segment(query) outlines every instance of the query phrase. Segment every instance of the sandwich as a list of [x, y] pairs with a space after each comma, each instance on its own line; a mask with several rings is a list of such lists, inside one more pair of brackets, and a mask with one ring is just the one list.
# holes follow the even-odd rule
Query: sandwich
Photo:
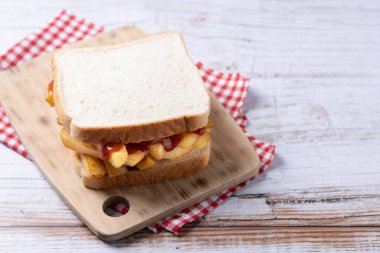
[[82, 164], [80, 175], [85, 186], [94, 189], [103, 189], [125, 187], [135, 185], [148, 184], [181, 177], [197, 172], [207, 166], [210, 154], [212, 121], [209, 121], [210, 105], [210, 98], [197, 69], [189, 56], [181, 35], [177, 33], [161, 33], [128, 43], [88, 48], [62, 49], [55, 52], [52, 59], [53, 79], [47, 90], [46, 101], [56, 109], [57, 121], [62, 127], [60, 138], [64, 146], [73, 151]]

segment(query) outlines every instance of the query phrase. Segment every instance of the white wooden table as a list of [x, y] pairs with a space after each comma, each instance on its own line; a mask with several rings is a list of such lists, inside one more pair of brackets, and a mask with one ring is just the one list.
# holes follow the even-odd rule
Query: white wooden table
[[380, 251], [380, 11], [380, 2], [371, 0], [343, 1], [324, 0], [320, 1], [257, 1], [240, 0], [230, 1], [146, 1], [58, 1], [42, 0], [22, 1], [0, 0], [0, 53], [4, 51], [21, 38], [38, 29], [58, 13], [62, 8], [109, 28], [127, 25], [135, 25], [149, 32], [173, 30], [182, 32], [194, 59], [201, 60], [211, 67], [226, 71], [239, 71], [251, 77], [251, 85], [245, 107], [250, 122], [249, 129], [257, 138], [275, 143], [277, 147], [277, 157], [269, 171], [203, 219], [186, 227], [179, 237], [166, 232], [155, 234], [144, 230], [116, 243], [109, 244], [96, 239], [60, 199], [33, 164], [0, 144], [0, 252], [81, 252], [85, 250], [89, 252], [156, 252], [160, 250], [168, 252], [195, 252], [204, 251], [249, 252], [362, 251]]

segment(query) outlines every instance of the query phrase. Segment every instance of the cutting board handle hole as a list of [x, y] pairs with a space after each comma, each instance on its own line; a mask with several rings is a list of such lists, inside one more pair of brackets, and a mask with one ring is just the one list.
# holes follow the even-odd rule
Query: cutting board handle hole
[[103, 212], [107, 215], [113, 217], [119, 217], [124, 215], [128, 213], [130, 208], [129, 202], [126, 198], [119, 196], [112, 196], [105, 200], [103, 204]]

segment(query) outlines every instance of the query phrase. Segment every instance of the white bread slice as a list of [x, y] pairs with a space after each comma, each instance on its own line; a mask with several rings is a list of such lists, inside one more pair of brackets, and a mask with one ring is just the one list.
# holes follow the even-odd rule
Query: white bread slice
[[[80, 171], [83, 182], [86, 187], [94, 189], [107, 189], [125, 187], [137, 185], [148, 184], [183, 177], [195, 173], [205, 167], [208, 163], [210, 155], [210, 150], [211, 144], [209, 143], [200, 149], [196, 148], [183, 156], [173, 160], [164, 160], [156, 161], [156, 164], [151, 168], [144, 170], [132, 170], [122, 175], [114, 177], [110, 177], [106, 176], [98, 178], [99, 177], [90, 177], [83, 167]], [[74, 158], [78, 160], [78, 156]]]
[[134, 143], [172, 135], [188, 131], [193, 131], [206, 125], [210, 109], [210, 99], [197, 69], [189, 57], [181, 35], [177, 33], [162, 33], [128, 43], [111, 46], [75, 49], [63, 49], [55, 53], [53, 59], [54, 85], [54, 100], [59, 122], [70, 130], [70, 135], [74, 138], [89, 143], [111, 142]]

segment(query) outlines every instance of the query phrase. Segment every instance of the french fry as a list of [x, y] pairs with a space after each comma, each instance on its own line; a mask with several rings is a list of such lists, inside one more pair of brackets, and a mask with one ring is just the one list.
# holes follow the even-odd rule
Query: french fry
[[140, 170], [144, 170], [152, 167], [153, 165], [154, 167], [155, 162], [153, 158], [152, 157], [148, 155], [149, 156], [147, 156], [140, 162], [135, 166]]
[[152, 157], [156, 160], [160, 160], [164, 158], [163, 157], [165, 152], [163, 145], [160, 143], [155, 143], [157, 144], [150, 145], [149, 148], [149, 152]]
[[55, 105], [54, 99], [53, 97], [54, 85], [53, 81], [51, 81], [48, 86], [46, 91], [45, 100], [51, 107], [54, 107]]
[[105, 161], [104, 162], [105, 166], [107, 170], [109, 177], [113, 177], [118, 176], [124, 174], [128, 172], [128, 170], [126, 166], [122, 166], [118, 168], [115, 167], [110, 164], [109, 162]]
[[87, 172], [89, 176], [98, 177], [102, 177], [107, 174], [107, 171], [105, 166], [102, 160], [86, 155], [80, 155], [81, 160], [83, 165]]
[[210, 137], [211, 137], [210, 133], [206, 133], [208, 132], [205, 133], [198, 138], [194, 144], [195, 147], [199, 148], [203, 148], [206, 144], [210, 142]]
[[214, 125], [214, 121], [210, 120], [207, 122], [206, 128], [212, 128]]
[[194, 142], [196, 141], [199, 136], [198, 134], [194, 133], [184, 133], [180, 136], [182, 137], [181, 141], [177, 144], [178, 147], [182, 147], [184, 148], [193, 146]]
[[77, 152], [78, 153], [87, 155], [98, 158], [100, 159], [101, 157], [99, 153], [93, 145], [84, 143], [80, 141], [73, 139], [70, 135], [67, 129], [63, 128], [60, 133], [60, 138], [64, 146], [68, 148]]
[[119, 150], [111, 153], [109, 158], [107, 161], [114, 167], [118, 168], [125, 164], [127, 162], [128, 158], [128, 152], [124, 144]]
[[167, 152], [165, 152], [163, 159], [173, 160], [179, 157], [184, 155], [190, 151], [191, 151], [193, 147], [188, 147], [184, 148], [180, 147], [176, 147], [172, 150]]
[[52, 107], [54, 107], [55, 103], [54, 104], [54, 99], [52, 94], [50, 94], [46, 96], [45, 101]]
[[125, 165], [127, 165], [133, 167], [137, 164], [143, 159], [144, 159], [145, 155], [145, 152], [141, 151], [138, 151], [131, 154], [128, 154], [128, 158], [126, 162], [125, 161]]

